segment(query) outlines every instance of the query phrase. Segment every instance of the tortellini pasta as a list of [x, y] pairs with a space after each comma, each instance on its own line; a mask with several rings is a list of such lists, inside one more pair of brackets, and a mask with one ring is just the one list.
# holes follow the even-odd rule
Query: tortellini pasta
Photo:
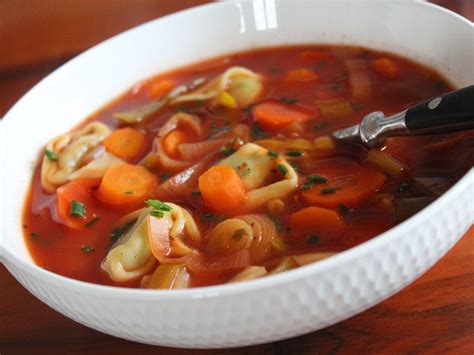
[[92, 122], [75, 133], [60, 135], [49, 142], [46, 147], [46, 150], [54, 154], [58, 159], [52, 159], [45, 155], [43, 159], [41, 170], [41, 182], [44, 189], [52, 194], [60, 186], [68, 182], [70, 177], [80, 166], [81, 162], [85, 155], [100, 144], [105, 137], [109, 135], [111, 131], [107, 125], [99, 122]]
[[230, 68], [217, 78], [195, 90], [185, 95], [180, 96], [170, 102], [172, 104], [179, 104], [187, 102], [204, 101], [212, 99], [219, 99], [219, 96], [224, 92], [231, 96], [232, 104], [235, 100], [235, 106], [240, 107], [246, 106], [254, 102], [260, 95], [263, 90], [262, 80], [260, 76], [247, 68], [236, 66]]

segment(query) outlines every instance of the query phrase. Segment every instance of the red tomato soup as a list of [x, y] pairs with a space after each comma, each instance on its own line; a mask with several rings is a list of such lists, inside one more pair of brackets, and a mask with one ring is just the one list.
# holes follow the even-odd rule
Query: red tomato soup
[[218, 58], [162, 74], [140, 83], [90, 117], [78, 127], [48, 142], [36, 169], [24, 210], [24, 238], [34, 261], [47, 270], [76, 279], [106, 285], [163, 289], [173, 289], [243, 281], [267, 276], [321, 260], [366, 241], [408, 218], [440, 196], [473, 165], [474, 135], [472, 131], [457, 134], [389, 139], [383, 148], [369, 150], [360, 145], [334, 142], [329, 135], [334, 130], [358, 123], [369, 112], [382, 111], [389, 116], [413, 104], [451, 90], [451, 86], [432, 70], [391, 54], [339, 46], [298, 46], [254, 50]]

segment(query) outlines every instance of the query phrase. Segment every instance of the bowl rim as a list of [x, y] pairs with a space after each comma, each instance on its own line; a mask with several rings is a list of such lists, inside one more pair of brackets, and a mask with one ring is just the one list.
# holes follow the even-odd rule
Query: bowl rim
[[[213, 285], [186, 289], [168, 290], [156, 290], [104, 285], [74, 279], [46, 270], [35, 264], [33, 260], [27, 261], [20, 258], [8, 250], [0, 243], [0, 260], [8, 269], [9, 263], [31, 273], [35, 276], [49, 281], [64, 288], [73, 289], [120, 298], [124, 296], [138, 298], [145, 300], [174, 301], [180, 299], [209, 298], [220, 296], [231, 296], [236, 294], [270, 288], [325, 272], [343, 261], [349, 262], [366, 253], [371, 252], [381, 246], [392, 242], [403, 235], [403, 230], [408, 230], [427, 216], [431, 215], [445, 199], [458, 190], [464, 190], [474, 178], [474, 167], [471, 167], [451, 189], [421, 211], [405, 221], [370, 239], [353, 247], [338, 253], [331, 257], [312, 264], [305, 265], [285, 272], [267, 277], [240, 283]], [[246, 0], [229, 0], [200, 5], [148, 21], [111, 37], [82, 52], [56, 69], [36, 84], [11, 107], [0, 122], [0, 134], [5, 134], [5, 130], [11, 122], [17, 107], [27, 101], [31, 93], [45, 81], [56, 75], [60, 75], [63, 69], [66, 68], [98, 48], [108, 45], [117, 39], [125, 36], [129, 33], [149, 26], [157, 22], [173, 21], [179, 17], [221, 6], [236, 6]], [[474, 24], [464, 17], [438, 5], [420, 0], [409, 2], [402, 0], [396, 0], [389, 3], [403, 3], [412, 6], [422, 6], [432, 11], [437, 11], [455, 19], [474, 28]]]

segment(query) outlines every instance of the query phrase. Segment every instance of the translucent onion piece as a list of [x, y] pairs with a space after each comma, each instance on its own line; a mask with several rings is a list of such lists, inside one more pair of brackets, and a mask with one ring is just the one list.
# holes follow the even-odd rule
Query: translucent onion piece
[[192, 255], [187, 259], [185, 265], [190, 272], [196, 274], [204, 274], [208, 276], [227, 274], [240, 271], [250, 265], [251, 257], [249, 250], [241, 250], [241, 251], [227, 256], [210, 258], [202, 254]]
[[349, 74], [349, 81], [352, 93], [352, 97], [356, 100], [361, 101], [365, 101], [369, 99], [373, 96], [373, 89], [371, 80], [369, 74], [369, 69], [365, 59], [349, 58], [351, 59], [345, 59], [344, 62]]
[[150, 154], [154, 155], [154, 161], [153, 159], [154, 168], [162, 169], [166, 171], [174, 172], [175, 173], [183, 170], [187, 168], [193, 164], [189, 161], [180, 160], [171, 158], [165, 151], [162, 145], [162, 138], [157, 138], [155, 141], [155, 148], [156, 152]]
[[247, 249], [251, 252], [252, 258], [252, 262], [259, 262], [267, 257], [272, 250], [272, 241], [277, 235], [277, 231], [274, 222], [269, 218], [264, 215], [258, 214], [250, 214], [248, 215], [238, 216], [237, 218], [247, 223], [253, 230], [253, 237], [250, 245]]
[[226, 283], [233, 283], [245, 281], [259, 278], [266, 275], [267, 273], [265, 267], [261, 266], [250, 266], [248, 267], [237, 274], [231, 279]]
[[389, 175], [396, 177], [400, 176], [405, 170], [405, 166], [400, 162], [386, 153], [377, 149], [370, 149], [367, 155], [367, 161], [374, 165], [376, 167], [383, 172]]
[[261, 93], [263, 88], [261, 81], [261, 77], [252, 71], [243, 67], [231, 67], [221, 75], [205, 85], [190, 93], [189, 94], [180, 96], [169, 103], [173, 105], [187, 102], [204, 101], [211, 99], [216, 99], [223, 91], [227, 91], [235, 100], [238, 107], [246, 106], [255, 101]]
[[148, 283], [146, 288], [153, 289], [175, 289], [188, 288], [190, 276], [186, 269], [184, 265], [180, 264], [176, 264], [174, 265], [161, 265], [156, 269]]
[[170, 117], [170, 118], [160, 129], [157, 136], [164, 137], [168, 133], [177, 128], [181, 128], [186, 130], [191, 133], [198, 139], [203, 139], [207, 133], [202, 125], [200, 120], [197, 116], [182, 112], [179, 112]]
[[89, 124], [85, 127], [74, 133], [61, 135], [53, 139], [47, 144], [46, 149], [55, 153], [59, 158], [55, 161], [51, 161], [48, 157], [44, 156], [41, 169], [41, 182], [44, 189], [51, 193], [55, 192], [56, 188], [68, 182], [71, 174], [78, 169], [82, 160], [86, 154], [98, 146], [103, 139], [110, 134], [110, 130], [105, 124], [98, 122], [94, 122]]
[[311, 253], [292, 256], [297, 265], [300, 266], [305, 265], [325, 259], [334, 255], [338, 253], [332, 252], [314, 252], [316, 253]]
[[106, 152], [96, 159], [90, 162], [70, 175], [68, 179], [73, 180], [87, 178], [99, 178], [104, 176], [105, 172], [109, 167], [121, 165], [126, 163], [125, 161], [108, 152]]
[[298, 266], [293, 257], [285, 257], [281, 259], [281, 260], [277, 265], [277, 266], [272, 269], [269, 273], [270, 274], [275, 274], [290, 270]]
[[189, 143], [183, 143], [178, 146], [179, 151], [183, 160], [190, 161], [194, 161], [200, 159], [205, 156], [211, 153], [218, 151], [222, 147], [229, 143], [230, 139], [226, 138], [217, 139], [207, 140], [201, 142]]
[[148, 236], [146, 218], [150, 212], [150, 208], [145, 208], [142, 212], [133, 226], [127, 233], [123, 235], [111, 249], [102, 263], [101, 268], [108, 273], [111, 279], [118, 282], [122, 282], [137, 279], [148, 273], [156, 263], [156, 259], [153, 257], [148, 240]]
[[207, 241], [206, 250], [215, 255], [228, 255], [250, 247], [251, 244], [254, 237], [254, 232], [252, 227], [245, 221], [235, 218], [225, 220], [214, 227], [206, 237]]

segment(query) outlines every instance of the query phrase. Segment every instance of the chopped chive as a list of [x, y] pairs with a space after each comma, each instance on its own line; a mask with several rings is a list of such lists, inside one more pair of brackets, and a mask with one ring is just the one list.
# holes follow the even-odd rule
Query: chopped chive
[[291, 104], [295, 104], [298, 100], [295, 98], [285, 97], [281, 97], [278, 101], [282, 103]]
[[145, 201], [145, 204], [155, 209], [168, 212], [172, 210], [172, 207], [161, 201], [157, 200], [150, 199]]
[[261, 128], [257, 123], [253, 123], [251, 127], [251, 136], [255, 139], [262, 139], [267, 137], [267, 135]]
[[286, 154], [288, 156], [297, 157], [305, 155], [303, 151], [287, 151]]
[[58, 160], [58, 156], [55, 152], [51, 150], [46, 149], [45, 148], [44, 153], [48, 160], [52, 161], [56, 161]]
[[335, 193], [337, 189], [335, 188], [324, 188], [320, 190], [321, 194], [331, 194]]
[[91, 227], [97, 222], [100, 220], [100, 217], [96, 215], [94, 215], [91, 220], [88, 221], [85, 225], [85, 227]]
[[319, 241], [320, 240], [319, 236], [315, 235], [310, 235], [307, 239], [307, 243], [310, 245], [316, 245]]
[[283, 228], [282, 229], [282, 224], [280, 220], [277, 218], [273, 216], [269, 215], [267, 215], [272, 221], [274, 224], [277, 231], [277, 232], [281, 232]]
[[171, 176], [170, 174], [165, 172], [165, 173], [160, 174], [159, 178], [161, 182], [165, 181], [166, 180]]
[[191, 195], [197, 195], [197, 196], [201, 195], [201, 192], [199, 191], [195, 191], [191, 192]]
[[70, 215], [76, 217], [80, 217], [84, 218], [86, 214], [86, 209], [85, 205], [82, 202], [74, 200], [71, 203], [70, 211]]
[[270, 150], [269, 150], [267, 154], [269, 156], [274, 157], [278, 157], [278, 153], [274, 151]]
[[233, 154], [236, 150], [234, 148], [230, 147], [223, 147], [220, 149], [220, 153], [227, 156], [228, 155], [229, 155]]
[[159, 210], [152, 210], [151, 212], [150, 210], [150, 215], [155, 217], [162, 218], [164, 216], [164, 212]]
[[245, 234], [246, 236], [246, 230], [243, 228], [237, 230], [233, 233], [232, 238], [237, 241], [240, 241]]
[[341, 214], [345, 216], [348, 215], [349, 211], [349, 208], [343, 204], [342, 203], [339, 205], [339, 209], [341, 213]]
[[288, 172], [288, 170], [285, 165], [281, 164], [279, 164], [278, 163], [277, 168], [282, 175], [285, 176]]
[[313, 187], [313, 183], [309, 182], [305, 182], [301, 187], [300, 190], [303, 191], [309, 190]]
[[80, 249], [81, 249], [81, 251], [87, 254], [95, 250], [94, 249], [94, 248], [86, 244], [87, 245], [82, 245]]
[[30, 239], [34, 240], [38, 238], [39, 235], [37, 234], [39, 233], [33, 232], [31, 233], [30, 234]]
[[327, 183], [328, 181], [328, 179], [322, 176], [318, 175], [309, 175], [306, 179], [307, 182], [314, 183]]
[[252, 111], [252, 106], [250, 105], [245, 107], [242, 109], [242, 112], [247, 113], [251, 113]]
[[175, 112], [179, 113], [182, 112], [186, 113], [190, 111], [189, 110], [187, 107], [183, 106], [178, 106], [177, 108], [176, 106]]
[[323, 130], [327, 128], [328, 126], [329, 125], [325, 122], [319, 122], [315, 124], [315, 128], [318, 130]]

